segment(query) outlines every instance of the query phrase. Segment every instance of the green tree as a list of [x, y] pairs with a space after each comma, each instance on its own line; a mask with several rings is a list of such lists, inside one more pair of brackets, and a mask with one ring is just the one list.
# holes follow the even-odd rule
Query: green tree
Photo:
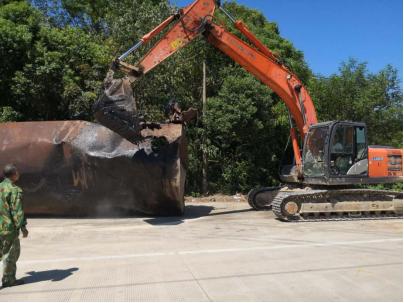
[[0, 107], [0, 122], [6, 122], [15, 121], [19, 121], [21, 118], [20, 114], [17, 112], [11, 107], [7, 106], [2, 106], [4, 107]]
[[334, 74], [327, 78], [319, 77], [313, 78], [310, 84], [310, 89], [317, 106], [320, 121], [337, 120], [346, 120], [367, 122], [369, 142], [371, 144], [402, 146], [402, 92], [397, 72], [392, 66], [388, 66], [376, 73], [370, 73], [367, 69], [367, 64], [351, 59], [349, 61], [342, 63], [338, 74]]
[[12, 95], [11, 89], [13, 78], [15, 72], [22, 69], [24, 65], [28, 63], [30, 59], [31, 53], [35, 38], [39, 30], [39, 24], [42, 16], [25, 1], [13, 1], [0, 6], [0, 95], [0, 107], [9, 107], [9, 109], [3, 109], [3, 111], [15, 111], [15, 104]]
[[[208, 106], [209, 110], [206, 118], [209, 155], [210, 164], [209, 177], [214, 190], [221, 190], [227, 192], [241, 191], [245, 192], [257, 185], [272, 185], [277, 183], [276, 177], [281, 153], [287, 139], [285, 128], [276, 121], [277, 114], [274, 107], [274, 101], [271, 97], [271, 90], [257, 81], [250, 75], [242, 71], [233, 71], [226, 78], [217, 96], [208, 99]], [[224, 73], [230, 72], [226, 69]]]
[[38, 10], [34, 8], [24, 1], [18, 1], [0, 7], [0, 48], [2, 64], [2, 77], [0, 81], [0, 88], [2, 95], [2, 106], [7, 106], [19, 114], [15, 117], [26, 120], [40, 120], [69, 119], [80, 116], [92, 120], [91, 107], [92, 103], [97, 99], [101, 82], [111, 58], [107, 48], [81, 29], [68, 26], [61, 28], [49, 26], [42, 17]]
[[[72, 119], [93, 119], [90, 107], [99, 95], [101, 84], [111, 61], [138, 41], [141, 37], [163, 21], [176, 9], [166, 0], [79, 1], [65, 0], [33, 0], [29, 1], [0, 1], [0, 121]], [[187, 131], [189, 142], [189, 159], [187, 185], [188, 192], [200, 192], [201, 180], [202, 150], [207, 151], [209, 163], [209, 190], [227, 192], [246, 191], [255, 186], [276, 185], [279, 162], [283, 155], [288, 135], [288, 118], [285, 104], [271, 90], [245, 71], [241, 67], [200, 37], [183, 49], [176, 53], [136, 82], [133, 88], [140, 110], [146, 112], [149, 120], [163, 121], [162, 108], [172, 97], [180, 102], [183, 108], [191, 106], [201, 109], [202, 62], [206, 61], [208, 68], [207, 86], [208, 110], [206, 116], [189, 125]], [[304, 59], [303, 53], [295, 48], [292, 43], [283, 38], [276, 23], [268, 21], [263, 14], [233, 2], [225, 2], [225, 7], [238, 19], [243, 20], [252, 32], [272, 50], [308, 87], [318, 110], [319, 120], [346, 120], [363, 121], [368, 124], [370, 143], [402, 145], [402, 91], [396, 69], [389, 66], [377, 73], [368, 73], [365, 64], [350, 60], [341, 66], [339, 73], [327, 78], [313, 76]], [[230, 31], [245, 40], [224, 15], [218, 10], [213, 21], [225, 26]], [[130, 63], [136, 63], [163, 34], [126, 59]]]
[[[208, 87], [208, 111], [206, 119], [206, 129], [200, 129], [190, 143], [194, 162], [191, 166], [190, 188], [197, 189], [201, 179], [193, 180], [194, 176], [200, 176], [201, 166], [201, 145], [208, 154], [209, 166], [208, 170], [210, 190], [231, 193], [238, 191], [245, 192], [254, 187], [274, 185], [278, 183], [278, 170], [288, 135], [288, 121], [286, 108], [277, 95], [234, 62], [212, 47], [206, 47], [205, 57], [209, 68]], [[244, 21], [252, 32], [282, 59], [305, 83], [310, 79], [311, 73], [304, 60], [303, 54], [294, 48], [292, 44], [281, 37], [278, 28], [275, 23], [270, 22], [259, 12], [232, 2], [226, 4], [226, 9], [238, 18]], [[217, 23], [224, 23], [230, 31], [242, 38], [240, 35], [222, 14], [218, 14]], [[202, 145], [200, 137], [206, 132], [207, 140], [206, 145]]]

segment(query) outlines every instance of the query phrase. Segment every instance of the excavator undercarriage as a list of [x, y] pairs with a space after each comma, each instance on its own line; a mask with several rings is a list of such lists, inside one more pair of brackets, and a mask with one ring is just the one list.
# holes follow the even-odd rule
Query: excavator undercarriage
[[275, 215], [280, 219], [284, 221], [326, 221], [368, 219], [377, 219], [402, 218], [403, 208], [401, 192], [365, 189], [338, 189], [316, 188], [309, 187], [303, 188], [288, 186], [282, 187], [268, 187], [256, 189], [249, 192], [248, 199], [250, 206], [257, 210], [272, 209]]

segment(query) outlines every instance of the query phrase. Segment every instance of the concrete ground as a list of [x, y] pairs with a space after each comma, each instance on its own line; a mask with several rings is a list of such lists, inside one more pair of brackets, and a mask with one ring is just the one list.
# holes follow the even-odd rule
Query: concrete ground
[[402, 220], [304, 223], [286, 223], [276, 220], [271, 211], [258, 212], [250, 210], [245, 202], [191, 202], [187, 204], [185, 218], [150, 218], [142, 217], [115, 219], [29, 219], [30, 238], [21, 240], [22, 253], [18, 266], [18, 277], [25, 279], [25, 285], [0, 290], [0, 301], [403, 301], [403, 247]]

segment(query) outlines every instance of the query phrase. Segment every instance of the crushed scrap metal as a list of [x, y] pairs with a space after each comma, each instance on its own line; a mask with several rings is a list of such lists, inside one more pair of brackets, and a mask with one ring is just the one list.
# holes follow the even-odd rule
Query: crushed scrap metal
[[[20, 184], [25, 190], [24, 207], [27, 214], [71, 216], [92, 215], [115, 215], [136, 211], [152, 215], [181, 215], [184, 209], [184, 190], [186, 161], [187, 157], [184, 127], [180, 124], [161, 124], [159, 129], [146, 129], [141, 131], [142, 141], [136, 144], [131, 143], [105, 127], [93, 123], [81, 121], [49, 121], [45, 122], [0, 123], [0, 167], [10, 162], [15, 163], [21, 172]], [[168, 142], [157, 152], [152, 149], [152, 137], [163, 138]]]

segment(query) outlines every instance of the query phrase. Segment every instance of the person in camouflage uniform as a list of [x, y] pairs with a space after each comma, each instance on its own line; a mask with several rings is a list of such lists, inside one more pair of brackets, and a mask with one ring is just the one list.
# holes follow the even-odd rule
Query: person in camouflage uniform
[[22, 205], [22, 189], [14, 184], [19, 180], [19, 173], [17, 169], [14, 165], [10, 164], [5, 166], [3, 171], [5, 179], [0, 184], [0, 258], [3, 259], [3, 270], [2, 287], [8, 287], [23, 284], [23, 280], [16, 280], [16, 263], [20, 254], [20, 249], [19, 232], [22, 232], [24, 238], [28, 236], [28, 231], [26, 228], [26, 222]]

